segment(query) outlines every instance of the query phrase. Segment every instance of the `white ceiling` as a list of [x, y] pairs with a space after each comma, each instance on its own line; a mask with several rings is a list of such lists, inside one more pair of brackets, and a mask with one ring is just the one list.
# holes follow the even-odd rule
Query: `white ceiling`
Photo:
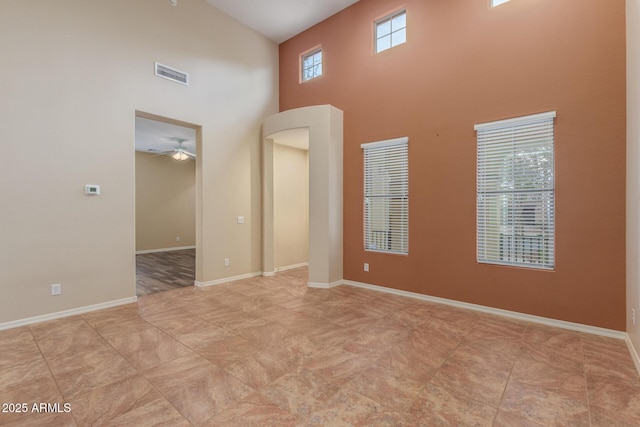
[[[283, 42], [351, 5], [359, 0], [205, 0], [210, 4], [242, 23], [277, 43]], [[187, 140], [183, 143], [184, 148], [191, 152], [195, 153], [195, 130], [152, 120], [137, 117], [135, 131], [135, 151], [154, 152], [168, 151], [177, 147], [176, 138]], [[302, 149], [308, 149], [308, 128], [283, 132], [278, 136], [276, 142]]]
[[208, 3], [275, 42], [279, 44], [298, 34], [351, 5], [359, 0], [206, 0]]
[[193, 153], [196, 153], [195, 139], [196, 137], [194, 129], [174, 125], [162, 122], [139, 117], [135, 117], [135, 151], [150, 152], [154, 153], [172, 150], [178, 146], [177, 139], [185, 140], [182, 147]]

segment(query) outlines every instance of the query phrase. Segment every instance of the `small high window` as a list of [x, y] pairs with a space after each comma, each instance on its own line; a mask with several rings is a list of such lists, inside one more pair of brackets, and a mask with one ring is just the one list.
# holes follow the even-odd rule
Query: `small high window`
[[510, 0], [491, 0], [491, 7], [499, 6], [500, 5], [509, 1]]
[[301, 55], [301, 80], [302, 82], [310, 80], [321, 76], [323, 71], [322, 56], [322, 52], [321, 48], [317, 48]]
[[376, 54], [406, 42], [406, 10], [401, 10], [379, 20], [375, 24]]

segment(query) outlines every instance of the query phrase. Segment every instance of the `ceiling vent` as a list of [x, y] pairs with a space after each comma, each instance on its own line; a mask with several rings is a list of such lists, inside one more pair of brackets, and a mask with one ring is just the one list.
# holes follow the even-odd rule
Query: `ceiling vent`
[[184, 85], [189, 85], [189, 75], [186, 73], [178, 70], [156, 62], [155, 65], [155, 75], [161, 77], [165, 78]]

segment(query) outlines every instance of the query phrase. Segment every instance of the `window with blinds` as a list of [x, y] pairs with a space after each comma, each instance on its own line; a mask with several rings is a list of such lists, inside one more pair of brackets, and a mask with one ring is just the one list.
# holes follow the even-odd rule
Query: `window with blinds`
[[554, 185], [554, 119], [556, 115], [554, 111], [539, 114], [476, 125], [477, 137], [477, 260], [481, 263], [509, 265], [546, 269], [554, 269], [554, 236], [555, 232], [554, 215], [555, 206]]
[[361, 144], [364, 154], [364, 244], [365, 250], [401, 254], [408, 254], [408, 137], [397, 139]]

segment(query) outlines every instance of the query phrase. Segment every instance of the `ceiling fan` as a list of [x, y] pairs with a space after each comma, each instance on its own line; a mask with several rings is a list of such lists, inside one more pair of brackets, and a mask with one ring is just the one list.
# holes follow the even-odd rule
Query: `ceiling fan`
[[188, 140], [179, 138], [168, 138], [175, 141], [179, 144], [174, 149], [158, 153], [157, 155], [164, 155], [171, 156], [175, 161], [182, 162], [188, 160], [192, 158], [196, 159], [196, 155], [183, 148], [182, 144]]

